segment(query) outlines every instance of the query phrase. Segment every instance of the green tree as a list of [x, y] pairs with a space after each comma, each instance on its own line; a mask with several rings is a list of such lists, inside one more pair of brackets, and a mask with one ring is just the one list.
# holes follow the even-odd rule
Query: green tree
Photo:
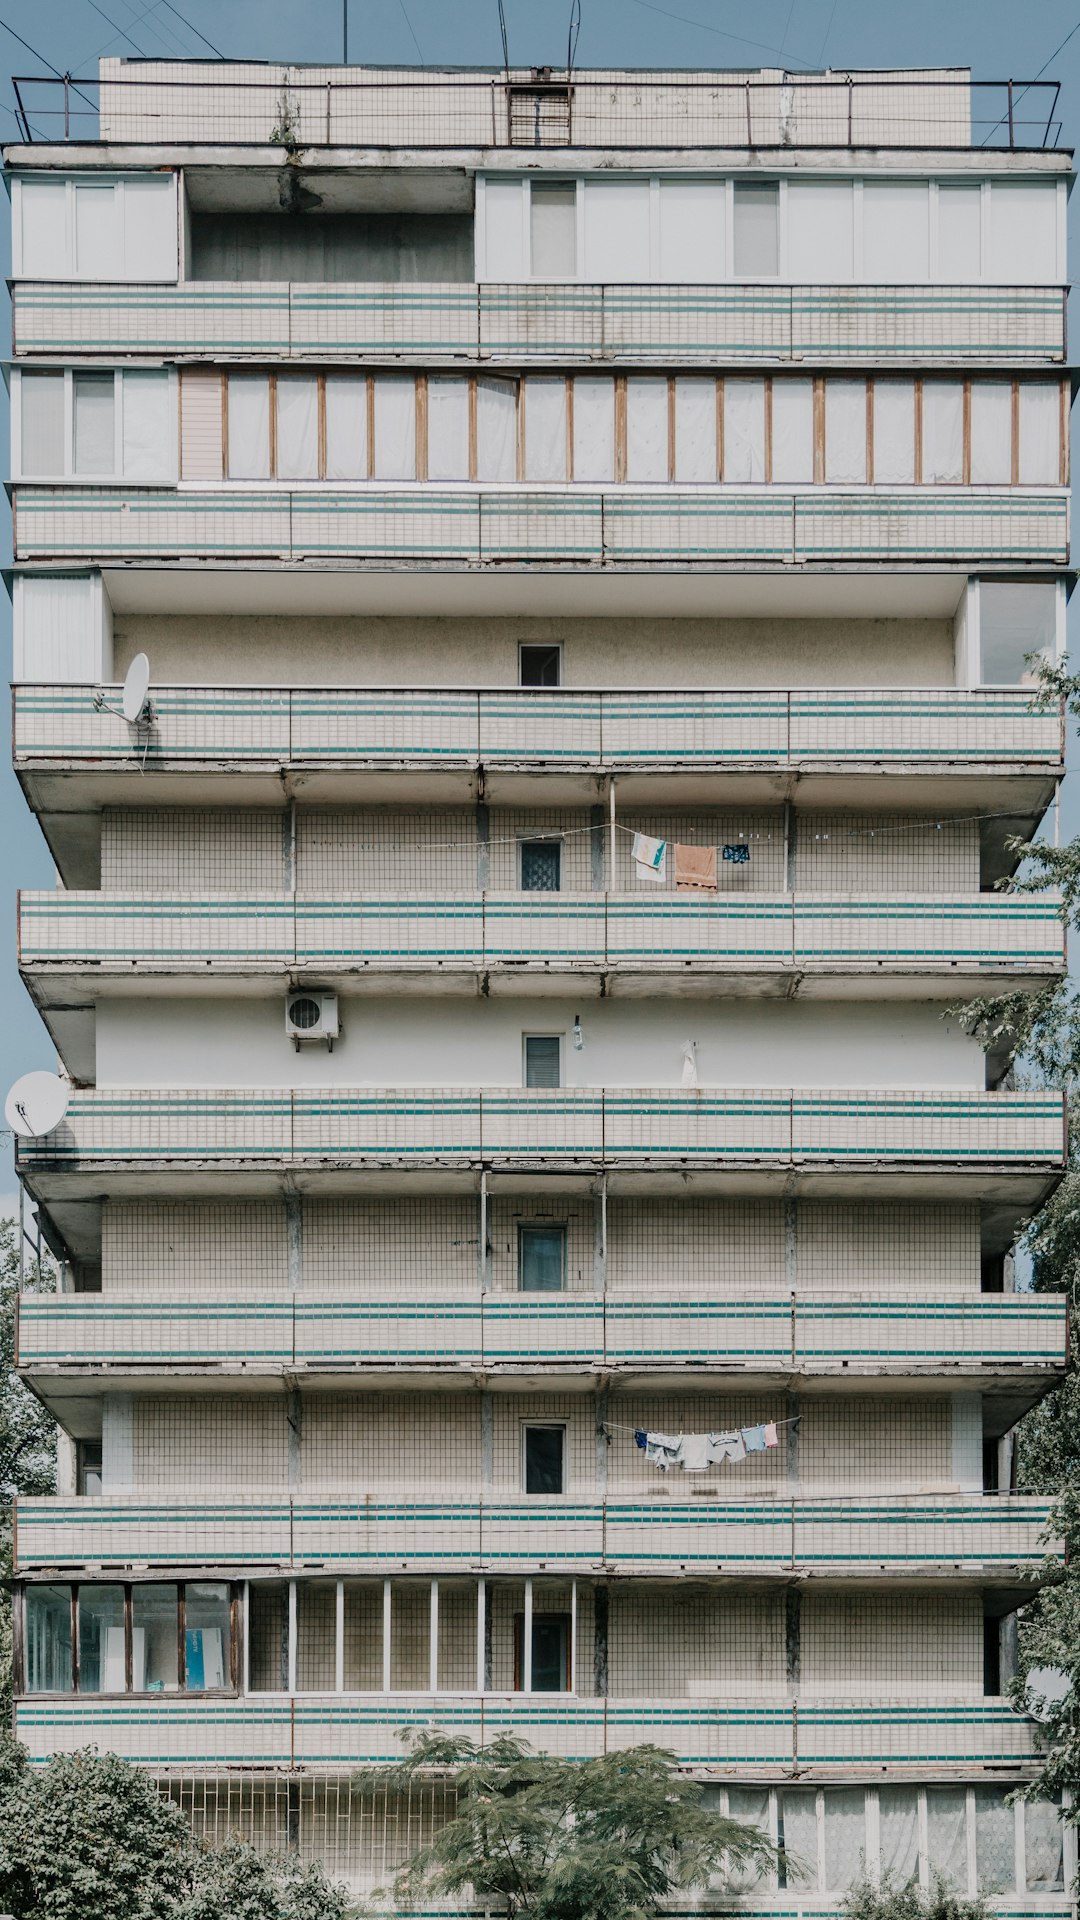
[[914, 1880], [902, 1881], [887, 1877], [876, 1885], [864, 1879], [848, 1892], [841, 1904], [841, 1912], [847, 1920], [990, 1920], [990, 1910], [984, 1898], [967, 1899], [959, 1897], [946, 1882], [937, 1878], [929, 1892], [922, 1890]]
[[[12, 1499], [18, 1495], [48, 1493], [55, 1490], [56, 1452], [56, 1426], [51, 1417], [20, 1380], [15, 1370], [16, 1321], [19, 1286], [18, 1222], [4, 1219], [0, 1224], [0, 1581], [6, 1581], [12, 1573]], [[5, 1585], [0, 1588], [0, 1725], [10, 1722], [12, 1641], [10, 1595]], [[27, 1291], [54, 1292], [56, 1281], [54, 1264], [45, 1255], [40, 1264], [31, 1261], [23, 1281]]]
[[393, 1892], [405, 1906], [429, 1897], [472, 1898], [528, 1920], [648, 1920], [677, 1889], [705, 1885], [713, 1874], [768, 1866], [776, 1853], [762, 1832], [707, 1809], [700, 1785], [678, 1774], [675, 1755], [647, 1744], [580, 1763], [533, 1752], [526, 1742], [506, 1735], [483, 1748], [437, 1731], [402, 1734], [409, 1748], [402, 1762], [360, 1773], [358, 1788], [400, 1793], [440, 1772], [449, 1784], [454, 1811], [428, 1844], [403, 1865]]
[[345, 1891], [331, 1883], [318, 1863], [304, 1863], [291, 1854], [259, 1855], [249, 1844], [233, 1838], [219, 1847], [200, 1847], [195, 1851], [191, 1890], [177, 1914], [177, 1920], [344, 1920], [351, 1907]]
[[177, 1904], [187, 1890], [190, 1874], [190, 1837], [181, 1812], [162, 1797], [149, 1777], [121, 1759], [87, 1750], [57, 1756], [40, 1768], [23, 1764], [17, 1750], [0, 1788], [0, 1907], [22, 1920], [177, 1920]]

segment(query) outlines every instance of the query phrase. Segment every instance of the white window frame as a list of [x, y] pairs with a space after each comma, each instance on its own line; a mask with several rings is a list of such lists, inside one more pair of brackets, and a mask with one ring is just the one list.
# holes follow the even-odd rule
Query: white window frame
[[[16, 484], [33, 485], [74, 484], [78, 485], [138, 487], [176, 486], [179, 472], [179, 415], [177, 370], [158, 361], [147, 361], [128, 369], [90, 364], [80, 368], [47, 366], [15, 369], [12, 374], [11, 415], [11, 451], [12, 479]], [[136, 376], [148, 371], [167, 372], [174, 430], [171, 458], [163, 463], [160, 479], [131, 481], [123, 472], [125, 372]], [[64, 469], [54, 474], [24, 474], [22, 460], [22, 376], [60, 373], [64, 380]], [[114, 469], [109, 473], [76, 472], [74, 465], [74, 380], [77, 373], [112, 373], [114, 384]]]
[[[982, 576], [974, 576], [968, 580], [954, 616], [954, 632], [956, 648], [956, 678], [958, 687], [976, 689], [983, 685], [981, 677], [982, 660], [981, 639], [981, 592]], [[1067, 592], [1065, 579], [1059, 576], [1051, 583], [1055, 589], [1055, 659], [1060, 661], [1067, 649]], [[1033, 585], [1039, 582], [1012, 575], [1002, 575], [1001, 583]], [[988, 584], [998, 584], [997, 576], [990, 576]]]
[[[107, 186], [115, 189], [119, 197], [119, 225], [124, 256], [119, 280], [126, 284], [148, 284], [171, 285], [179, 283], [181, 262], [181, 227], [178, 171], [172, 171], [172, 217], [175, 245], [176, 267], [172, 275], [148, 277], [143, 260], [128, 261], [128, 225], [125, 208], [125, 189], [129, 181], [133, 185], [162, 177], [160, 170], [133, 175], [106, 173], [74, 173], [62, 177], [66, 188], [65, 255], [64, 267], [45, 283], [116, 284], [117, 278], [78, 270], [76, 255], [75, 192], [77, 186]], [[25, 183], [46, 179], [56, 184], [57, 175], [35, 173], [15, 176], [12, 183], [12, 247], [13, 279], [30, 279], [23, 267], [24, 215], [21, 190]]]
[[[562, 1090], [565, 1086], [565, 1035], [562, 1030], [534, 1029], [523, 1031], [521, 1042], [521, 1082], [523, 1090], [545, 1092]], [[534, 1039], [550, 1039], [555, 1038], [558, 1043], [559, 1067], [559, 1080], [556, 1088], [530, 1088], [527, 1081], [527, 1052], [528, 1042]], [[529, 836], [530, 839], [545, 837], [538, 834]], [[520, 851], [518, 857], [520, 875]]]

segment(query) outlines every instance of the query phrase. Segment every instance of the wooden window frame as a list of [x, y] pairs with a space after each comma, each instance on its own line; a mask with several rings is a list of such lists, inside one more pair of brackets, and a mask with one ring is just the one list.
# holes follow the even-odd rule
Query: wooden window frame
[[813, 445], [812, 484], [824, 484], [826, 477], [826, 464], [825, 377], [816, 374], [812, 379], [812, 425]]
[[[121, 1587], [123, 1599], [124, 1650], [124, 1696], [148, 1697], [146, 1692], [133, 1696], [133, 1587], [175, 1586], [177, 1590], [177, 1628], [178, 1694], [187, 1694], [186, 1628], [187, 1618], [187, 1586], [191, 1583], [181, 1580], [112, 1580], [92, 1581], [76, 1579], [48, 1584], [68, 1586], [69, 1594], [72, 1693], [82, 1694], [79, 1601], [81, 1591], [99, 1586]], [[240, 1586], [234, 1581], [209, 1583], [227, 1587], [230, 1629], [228, 1676], [222, 1689], [200, 1689], [195, 1699], [211, 1693], [218, 1698], [239, 1694], [241, 1610]], [[25, 1631], [25, 1610], [28, 1596], [37, 1582], [22, 1586], [19, 1605], [13, 1609], [13, 1669], [19, 1694], [26, 1698], [28, 1682]], [[108, 1697], [97, 1691], [86, 1698]]]

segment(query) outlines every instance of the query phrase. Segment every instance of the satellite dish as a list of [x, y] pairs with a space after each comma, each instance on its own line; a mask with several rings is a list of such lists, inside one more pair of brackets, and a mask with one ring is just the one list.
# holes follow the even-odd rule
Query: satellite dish
[[10, 1089], [5, 1104], [5, 1116], [8, 1127], [20, 1138], [33, 1138], [47, 1134], [59, 1125], [66, 1114], [70, 1092], [69, 1084], [54, 1073], [40, 1070], [23, 1075]]
[[150, 674], [150, 667], [147, 655], [140, 651], [131, 661], [124, 681], [121, 704], [122, 716], [128, 724], [135, 725], [148, 717], [148, 698]]
[[1052, 1667], [1038, 1667], [1028, 1671], [1026, 1689], [1028, 1710], [1036, 1720], [1047, 1720], [1054, 1709], [1061, 1705], [1069, 1692], [1071, 1683], [1069, 1675], [1060, 1669]]

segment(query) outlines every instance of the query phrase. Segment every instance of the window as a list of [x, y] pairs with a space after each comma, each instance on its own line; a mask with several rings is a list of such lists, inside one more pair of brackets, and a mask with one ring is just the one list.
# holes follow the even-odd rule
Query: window
[[914, 381], [899, 379], [875, 379], [873, 387], [873, 475], [875, 483], [885, 485], [910, 484], [915, 481], [916, 397]]
[[564, 1462], [565, 1428], [561, 1425], [526, 1425], [523, 1429], [523, 1478], [524, 1490], [527, 1494], [548, 1495], [561, 1495], [564, 1491]]
[[76, 1446], [76, 1491], [79, 1496], [98, 1497], [102, 1494], [102, 1447], [100, 1439], [77, 1441]]
[[521, 887], [523, 891], [559, 891], [561, 878], [561, 843], [556, 840], [540, 840], [520, 843], [520, 856]]
[[86, 1582], [73, 1586], [27, 1587], [24, 1600], [25, 1680], [27, 1692], [141, 1693], [221, 1691], [234, 1686], [232, 1616], [235, 1592], [227, 1583], [213, 1582], [119, 1584]]
[[61, 373], [23, 373], [20, 380], [22, 427], [21, 472], [28, 477], [62, 475], [65, 470], [65, 375]]
[[1042, 655], [1051, 660], [1056, 654], [1057, 588], [1053, 582], [1003, 582], [982, 580], [978, 587], [978, 615], [981, 683], [987, 685], [1018, 685], [1030, 679], [1032, 671], [1027, 655]]
[[176, 389], [167, 370], [129, 370], [115, 371], [20, 372], [16, 376], [18, 439], [17, 478], [62, 480], [75, 476], [93, 481], [120, 478], [136, 483], [167, 484], [176, 479]]
[[522, 687], [545, 688], [555, 688], [561, 685], [561, 647], [542, 644], [522, 643], [519, 649], [519, 683]]
[[978, 185], [940, 186], [938, 192], [938, 279], [959, 285], [977, 281], [981, 278], [981, 220], [982, 188]]
[[[565, 1613], [545, 1614], [534, 1613], [532, 1619], [531, 1690], [535, 1692], [568, 1692], [572, 1685], [570, 1651], [571, 1617]], [[523, 1650], [524, 1646], [524, 1614], [516, 1614], [514, 1624], [514, 1690], [522, 1690], [525, 1683]]]
[[527, 1035], [524, 1039], [524, 1053], [525, 1087], [538, 1089], [557, 1088], [561, 1085], [561, 1037], [557, 1035]]
[[519, 1289], [524, 1292], [562, 1292], [565, 1287], [567, 1230], [564, 1224], [531, 1224], [520, 1224], [518, 1231], [518, 1269]]
[[778, 187], [775, 183], [737, 182], [734, 187], [734, 273], [737, 278], [749, 277], [754, 278], [777, 276], [779, 269], [778, 222]]
[[867, 182], [863, 186], [863, 277], [864, 281], [896, 285], [927, 280], [929, 260], [929, 191], [927, 182]]
[[564, 482], [567, 477], [567, 380], [562, 377], [539, 376], [527, 378], [523, 383], [524, 413], [524, 472], [526, 480], [542, 482]]
[[814, 1788], [784, 1789], [778, 1796], [778, 1844], [781, 1849], [780, 1884], [784, 1886], [813, 1886], [817, 1879], [817, 1793]]
[[115, 465], [114, 376], [110, 373], [76, 373], [73, 378], [74, 424], [74, 473], [81, 475], [112, 475]]
[[1007, 1804], [1005, 1795], [1000, 1788], [976, 1786], [974, 1790], [976, 1877], [980, 1892], [992, 1895], [1016, 1890], [1015, 1831], [1015, 1816], [1013, 1807]]
[[530, 196], [530, 250], [531, 272], [534, 277], [553, 278], [573, 277], [577, 272], [576, 187], [574, 182], [542, 182], [532, 181]]
[[926, 484], [950, 484], [962, 482], [964, 473], [963, 384], [959, 381], [929, 380], [923, 386], [922, 481]]
[[33, 1585], [25, 1590], [25, 1683], [27, 1693], [74, 1691], [72, 1613], [72, 1590], [68, 1585]]
[[171, 174], [149, 174], [129, 179], [21, 179], [13, 182], [16, 272], [22, 278], [48, 280], [176, 282], [178, 271], [177, 177]]
[[78, 1591], [79, 1690], [86, 1692], [121, 1693], [127, 1690], [124, 1592], [121, 1585], [81, 1585]]

